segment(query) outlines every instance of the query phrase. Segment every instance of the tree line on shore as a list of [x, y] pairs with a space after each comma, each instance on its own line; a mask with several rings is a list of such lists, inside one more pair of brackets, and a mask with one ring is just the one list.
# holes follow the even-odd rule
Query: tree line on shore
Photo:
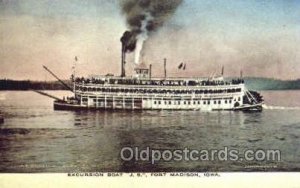
[[[40, 81], [22, 80], [15, 80], [5, 79], [1, 79], [0, 82], [0, 90], [66, 90], [66, 89], [60, 82], [56, 81]], [[71, 81], [67, 80], [63, 82], [67, 83], [65, 84], [71, 85]]]

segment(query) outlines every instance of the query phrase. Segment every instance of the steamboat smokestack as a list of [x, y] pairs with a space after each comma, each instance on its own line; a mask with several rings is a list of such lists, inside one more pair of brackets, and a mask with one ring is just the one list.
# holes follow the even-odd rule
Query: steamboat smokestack
[[125, 45], [122, 41], [121, 59], [121, 77], [125, 77], [126, 76], [125, 71], [125, 56], [126, 58], [125, 54], [126, 56], [125, 52], [126, 54], [125, 49]]

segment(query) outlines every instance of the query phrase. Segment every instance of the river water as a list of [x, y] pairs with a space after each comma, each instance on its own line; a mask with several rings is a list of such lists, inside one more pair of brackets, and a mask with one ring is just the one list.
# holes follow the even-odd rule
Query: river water
[[[0, 91], [0, 111], [4, 114], [5, 122], [0, 125], [0, 172], [83, 172], [100, 171], [104, 172], [113, 171], [123, 172], [176, 171], [220, 171], [224, 172], [239, 171], [300, 171], [300, 91], [262, 91], [266, 105], [263, 112], [254, 113], [230, 112], [170, 111], [116, 112], [85, 111], [79, 112], [53, 110], [53, 100], [30, 91]], [[251, 149], [255, 151], [273, 149], [280, 150], [280, 160], [254, 160], [250, 161], [234, 160], [184, 160], [155, 161], [154, 165], [150, 161], [134, 160], [122, 161], [120, 151], [125, 147], [137, 147], [141, 150], [148, 148], [158, 150], [182, 150], [186, 148], [193, 150], [209, 150], [229, 148], [241, 152]], [[70, 94], [65, 91], [46, 91], [59, 97]]]

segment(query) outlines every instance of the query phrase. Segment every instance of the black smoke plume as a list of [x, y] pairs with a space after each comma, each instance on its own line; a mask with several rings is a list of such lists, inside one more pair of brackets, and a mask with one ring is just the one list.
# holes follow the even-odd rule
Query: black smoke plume
[[[124, 33], [121, 39], [122, 44], [123, 43], [125, 52], [131, 52], [135, 50], [138, 46], [141, 51], [143, 43], [151, 33], [157, 31], [161, 27], [162, 27], [166, 20], [167, 20], [173, 15], [177, 8], [182, 2], [184, 0], [120, 0], [120, 5], [123, 13], [126, 17], [126, 19], [129, 30]], [[137, 45], [137, 43], [140, 39], [140, 41]], [[139, 51], [135, 53], [140, 53]]]
[[129, 31], [125, 31], [123, 35], [120, 40], [121, 40], [122, 44], [124, 45], [124, 49], [122, 49], [126, 52], [130, 52], [134, 51], [134, 50], [136, 47], [136, 36], [137, 34], [133, 32]]

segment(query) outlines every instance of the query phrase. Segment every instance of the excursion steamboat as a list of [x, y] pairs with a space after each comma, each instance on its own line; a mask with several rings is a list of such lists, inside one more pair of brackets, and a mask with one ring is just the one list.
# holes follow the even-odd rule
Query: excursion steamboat
[[248, 91], [242, 78], [234, 79], [229, 81], [223, 78], [223, 73], [220, 77], [214, 78], [181, 78], [167, 77], [166, 72], [166, 58], [164, 62], [164, 77], [159, 78], [151, 76], [151, 65], [148, 67], [143, 63], [135, 67], [135, 76], [126, 76], [125, 71], [125, 51], [122, 49], [121, 72], [120, 76], [107, 75], [103, 76], [93, 76], [86, 78], [73, 78], [73, 88], [69, 88], [75, 95], [66, 99], [56, 99], [54, 102], [54, 109], [57, 110], [199, 110], [203, 111], [220, 110], [262, 111], [263, 98], [257, 91]]

